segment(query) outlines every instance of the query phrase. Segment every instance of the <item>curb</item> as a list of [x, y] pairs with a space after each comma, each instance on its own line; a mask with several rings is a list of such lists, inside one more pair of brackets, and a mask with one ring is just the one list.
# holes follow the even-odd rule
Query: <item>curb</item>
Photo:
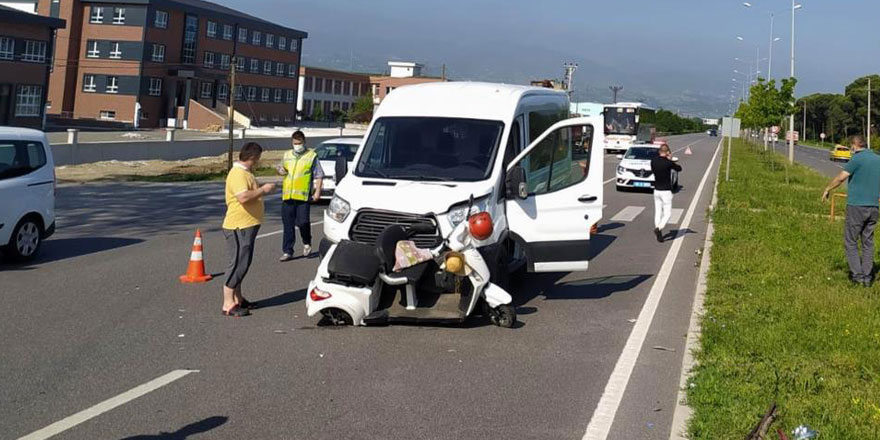
[[[687, 424], [691, 417], [693, 412], [686, 402], [687, 382], [695, 365], [694, 354], [698, 349], [701, 330], [701, 319], [704, 313], [704, 304], [707, 285], [707, 276], [711, 260], [712, 239], [714, 234], [714, 227], [710, 214], [707, 219], [707, 229], [699, 271], [695, 296], [687, 336], [684, 355], [682, 361], [678, 397], [673, 415], [672, 425], [669, 438], [673, 440], [687, 440]], [[717, 204], [717, 193], [722, 161], [719, 161], [719, 167], [715, 179], [713, 194], [708, 209], [710, 213], [714, 210]]]

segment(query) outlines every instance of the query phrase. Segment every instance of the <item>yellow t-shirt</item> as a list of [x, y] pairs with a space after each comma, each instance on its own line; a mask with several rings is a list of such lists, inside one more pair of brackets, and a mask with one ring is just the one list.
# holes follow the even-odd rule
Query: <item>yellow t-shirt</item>
[[257, 189], [258, 187], [255, 177], [246, 167], [236, 162], [227, 175], [225, 189], [225, 198], [227, 210], [222, 227], [225, 229], [243, 229], [261, 224], [264, 216], [264, 204], [262, 197], [251, 200], [244, 204], [240, 203], [236, 197], [236, 195], [246, 191]]

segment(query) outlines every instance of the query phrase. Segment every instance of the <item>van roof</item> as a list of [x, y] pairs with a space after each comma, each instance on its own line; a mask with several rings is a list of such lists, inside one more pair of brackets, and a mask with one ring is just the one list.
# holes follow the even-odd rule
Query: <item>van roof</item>
[[[433, 82], [414, 85], [403, 86], [393, 91], [384, 99], [377, 112], [376, 117], [391, 116], [420, 116], [453, 117], [504, 121], [511, 118], [520, 100], [528, 96], [543, 96], [567, 99], [565, 92], [545, 88], [526, 86], [478, 82]], [[567, 101], [564, 107], [568, 108]]]
[[13, 137], [17, 139], [38, 140], [42, 140], [45, 135], [42, 131], [28, 128], [5, 126], [0, 126], [0, 136], [5, 137]]

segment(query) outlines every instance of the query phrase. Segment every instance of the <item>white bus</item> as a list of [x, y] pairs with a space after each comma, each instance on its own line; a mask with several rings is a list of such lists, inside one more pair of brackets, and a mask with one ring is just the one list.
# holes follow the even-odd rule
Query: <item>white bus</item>
[[[634, 102], [622, 102], [614, 104], [608, 104], [604, 106], [605, 142], [604, 148], [605, 152], [624, 152], [632, 145], [636, 143], [653, 143], [654, 134], [653, 125], [655, 121], [655, 110], [642, 103]], [[642, 128], [643, 139], [639, 139], [640, 128]]]

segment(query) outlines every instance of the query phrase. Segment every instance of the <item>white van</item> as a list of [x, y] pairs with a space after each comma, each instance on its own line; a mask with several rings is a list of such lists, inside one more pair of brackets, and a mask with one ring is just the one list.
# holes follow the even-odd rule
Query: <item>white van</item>
[[0, 251], [16, 260], [26, 260], [34, 258], [37, 254], [43, 241], [55, 232], [55, 178], [54, 165], [50, 145], [44, 133], [36, 130], [12, 127], [0, 127]]
[[324, 228], [326, 238], [334, 243], [346, 239], [372, 244], [387, 225], [430, 221], [438, 229], [433, 233], [416, 235], [415, 240], [420, 247], [434, 247], [460, 222], [466, 220], [469, 198], [474, 197], [476, 210], [487, 211], [495, 222], [494, 235], [479, 244], [481, 252], [492, 267], [493, 281], [503, 285], [512, 266], [526, 262], [529, 271], [542, 272], [587, 270], [590, 227], [602, 218], [603, 196], [603, 122], [600, 115], [569, 120], [569, 101], [566, 93], [543, 88], [467, 82], [445, 82], [400, 87], [387, 96], [379, 106], [350, 172], [340, 183], [325, 213]]

